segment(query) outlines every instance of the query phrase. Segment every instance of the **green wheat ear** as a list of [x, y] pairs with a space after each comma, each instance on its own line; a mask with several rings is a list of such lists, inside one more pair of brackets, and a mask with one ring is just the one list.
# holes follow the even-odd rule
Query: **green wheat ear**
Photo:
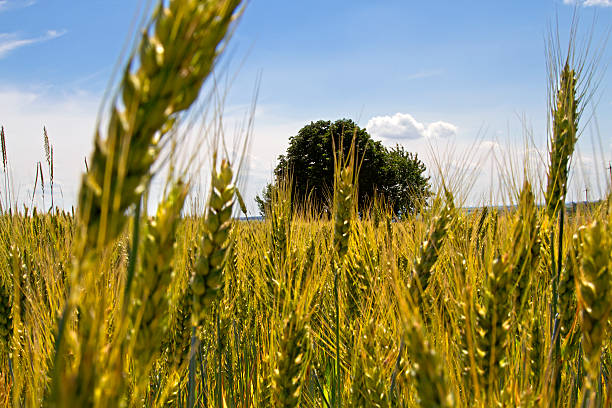
[[168, 291], [172, 278], [172, 268], [171, 264], [174, 253], [176, 239], [175, 234], [188, 190], [188, 185], [178, 179], [174, 184], [165, 198], [159, 205], [155, 217], [147, 221], [143, 231], [141, 267], [137, 273], [131, 313], [131, 318], [135, 325], [133, 329], [135, 334], [132, 352], [137, 381], [146, 380], [149, 369], [157, 357], [161, 343], [167, 329]]
[[508, 333], [510, 325], [511, 297], [499, 295], [511, 293], [512, 287], [510, 277], [510, 265], [507, 257], [497, 257], [491, 264], [483, 294], [483, 304], [477, 312], [477, 336], [476, 340], [479, 371], [488, 396], [492, 397], [495, 393], [497, 383], [506, 353], [508, 345]]
[[568, 249], [560, 276], [558, 292], [559, 296], [558, 310], [560, 322], [560, 333], [564, 342], [572, 330], [577, 312], [576, 289], [576, 273], [579, 268], [580, 262], [580, 236], [578, 233], [573, 235], [571, 244]]
[[540, 245], [540, 229], [537, 216], [537, 208], [535, 202], [535, 198], [529, 182], [525, 180], [519, 199], [518, 209], [513, 223], [512, 232], [512, 251], [509, 255], [511, 262], [512, 277], [514, 286], [513, 291], [514, 304], [519, 321], [526, 302], [529, 297], [529, 292], [532, 276], [536, 272], [539, 261]]
[[288, 246], [290, 239], [292, 211], [291, 206], [291, 183], [287, 181], [283, 181], [275, 190], [275, 196], [271, 204], [270, 215], [272, 227], [271, 239], [272, 243], [272, 262], [278, 269], [285, 261], [289, 250]]
[[576, 94], [577, 74], [569, 65], [567, 60], [562, 70], [556, 95], [556, 100], [551, 112], [553, 119], [550, 152], [550, 161], [546, 193], [546, 213], [552, 220], [560, 210], [567, 191], [567, 182], [569, 170], [569, 162], [573, 153], [578, 135], [577, 131], [579, 118], [578, 106], [580, 101]]
[[226, 258], [227, 243], [232, 221], [231, 217], [232, 213], [235, 195], [235, 188], [233, 184], [233, 173], [228, 161], [222, 160], [219, 170], [213, 169], [212, 176], [212, 187], [205, 222], [205, 230], [202, 237], [199, 257], [195, 265], [194, 275], [191, 282], [194, 298], [192, 319], [195, 326], [199, 325], [210, 313], [213, 303], [224, 284], [223, 269]]
[[544, 367], [544, 361], [545, 353], [544, 355], [545, 345], [544, 332], [541, 321], [541, 318], [535, 313], [531, 320], [531, 329], [528, 335], [528, 347], [529, 371], [529, 377], [534, 391], [537, 391], [542, 381], [542, 375]]
[[[84, 292], [95, 292], [98, 264], [103, 250], [115, 241], [126, 225], [132, 207], [136, 206], [147, 189], [166, 136], [182, 112], [189, 108], [197, 97], [221, 50], [219, 46], [227, 35], [232, 22], [239, 13], [240, 0], [195, 1], [191, 0], [172, 0], [160, 2], [143, 35], [137, 50], [138, 61], [129, 61], [117, 93], [119, 100], [113, 101], [109, 114], [109, 121], [105, 132], [97, 131], [88, 171], [82, 178], [78, 200], [78, 239], [73, 250], [75, 268], [71, 290], [59, 323], [50, 391], [50, 404], [56, 406], [90, 406], [96, 397], [100, 404], [116, 404], [123, 390], [107, 384], [125, 385], [120, 376], [104, 376], [103, 372], [110, 366], [117, 371], [122, 365], [122, 353], [113, 348], [112, 359], [104, 360], [99, 353], [103, 337], [100, 333], [108, 322], [99, 306], [105, 299], [83, 296]], [[64, 341], [74, 333], [66, 333], [72, 325], [77, 307], [81, 309], [78, 320], [77, 335], [80, 345], [79, 356], [72, 360], [64, 358], [69, 353]]]
[[454, 215], [454, 205], [452, 193], [446, 191], [446, 201], [440, 214], [434, 217], [429, 227], [426, 239], [421, 244], [413, 266], [411, 280], [409, 288], [413, 300], [417, 305], [422, 306], [422, 295], [429, 285], [433, 270], [433, 267], [436, 262], [448, 231], [451, 226]]
[[10, 288], [5, 280], [0, 275], [0, 362], [10, 353], [11, 335], [13, 325], [12, 320], [12, 303], [10, 295]]
[[187, 285], [181, 293], [174, 311], [173, 318], [169, 327], [163, 346], [170, 367], [174, 370], [181, 372], [188, 359], [192, 327], [191, 320], [192, 322], [193, 294], [191, 285]]
[[346, 167], [340, 170], [336, 183], [335, 197], [334, 231], [333, 236], [334, 248], [335, 248], [339, 258], [343, 260], [348, 251], [351, 227], [353, 206], [353, 170], [350, 163]]
[[441, 359], [437, 354], [435, 350], [430, 343], [425, 337], [421, 326], [414, 321], [407, 329], [407, 342], [409, 354], [412, 360], [411, 373], [414, 379], [419, 402], [421, 407], [451, 407], [455, 406], [454, 395], [450, 392]]
[[151, 168], [157, 159], [166, 134], [175, 122], [179, 113], [190, 107], [198, 95], [204, 81], [210, 73], [215, 61], [221, 50], [218, 46], [227, 35], [230, 24], [236, 17], [240, 0], [223, 0], [200, 2], [189, 0], [171, 0], [166, 8], [161, 3], [150, 24], [151, 30], [144, 33], [137, 53], [139, 60], [138, 68], [131, 70], [129, 63], [119, 87], [121, 101], [112, 106], [105, 140], [100, 133], [96, 133], [94, 150], [90, 162], [89, 171], [83, 177], [78, 202], [80, 218], [84, 221], [83, 232], [87, 247], [101, 246], [114, 240], [123, 228], [127, 218], [126, 210], [135, 204], [146, 189], [152, 174]]
[[306, 370], [309, 364], [310, 350], [310, 345], [309, 328], [305, 321], [293, 311], [282, 323], [278, 348], [276, 355], [276, 366], [273, 372], [271, 389], [272, 387], [274, 407], [281, 408], [292, 408], [300, 406], [301, 397], [306, 375]]
[[268, 292], [268, 296], [277, 304], [283, 304], [283, 299], [290, 289], [288, 286], [291, 282], [287, 282], [287, 276], [283, 276], [281, 271], [286, 270], [285, 266], [292, 257], [289, 246], [291, 239], [292, 207], [292, 188], [291, 179], [287, 176], [283, 176], [283, 178], [278, 180], [276, 185], [273, 190], [271, 201], [267, 206], [266, 211], [266, 218], [270, 219], [271, 232], [269, 236], [269, 247], [264, 256], [264, 272], [263, 274]]

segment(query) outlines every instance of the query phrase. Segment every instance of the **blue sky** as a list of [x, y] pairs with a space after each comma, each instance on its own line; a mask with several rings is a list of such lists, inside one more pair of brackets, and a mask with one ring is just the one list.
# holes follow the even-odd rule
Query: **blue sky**
[[[261, 77], [250, 155], [249, 177], [244, 181], [248, 201], [268, 182], [276, 157], [284, 152], [290, 137], [309, 121], [350, 117], [369, 130], [373, 137], [391, 145], [397, 143], [419, 153], [435, 177], [435, 156], [442, 157], [446, 171], [470, 170], [473, 187], [467, 201], [471, 204], [500, 199], [497, 185], [490, 183], [508, 168], [505, 159], [524, 155], [524, 122], [533, 132], [533, 139], [541, 151], [546, 145], [546, 84], [545, 47], [548, 30], [558, 18], [563, 45], [574, 10], [578, 7], [583, 32], [588, 32], [596, 15], [593, 52], [597, 52], [612, 24], [612, 0], [590, 0], [576, 4], [566, 0], [512, 1], [447, 1], [413, 2], [389, 0], [382, 2], [356, 0], [298, 2], [270, 0], [253, 0], [248, 4], [224, 58], [224, 73], [233, 79], [227, 98], [226, 115], [229, 124], [246, 113], [253, 96], [253, 88], [260, 73]], [[36, 161], [43, 160], [42, 127], [46, 125], [55, 150], [56, 178], [63, 194], [57, 201], [68, 207], [73, 204], [84, 157], [89, 154], [99, 105], [142, 2], [134, 1], [0, 0], [0, 125], [4, 125], [16, 194], [27, 203], [33, 186]], [[569, 199], [583, 198], [587, 185], [593, 197], [606, 189], [605, 167], [611, 156], [612, 106], [612, 75], [602, 69], [612, 61], [609, 47], [603, 52], [596, 114], [600, 136], [588, 127], [581, 137]], [[455, 152], [455, 158], [447, 158], [448, 152]]]

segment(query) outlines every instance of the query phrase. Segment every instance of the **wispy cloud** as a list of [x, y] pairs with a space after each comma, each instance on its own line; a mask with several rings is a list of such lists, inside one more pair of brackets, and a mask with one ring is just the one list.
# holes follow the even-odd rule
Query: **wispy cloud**
[[370, 119], [366, 126], [367, 130], [374, 136], [384, 139], [409, 139], [432, 138], [446, 138], [457, 134], [458, 128], [454, 125], [450, 123], [442, 121], [438, 121], [427, 124], [417, 121], [412, 115], [405, 113], [397, 113], [391, 116], [377, 116]]
[[604, 7], [611, 7], [612, 5], [612, 0], [563, 0], [564, 5], [565, 4], [579, 4], [586, 7], [592, 6], [597, 7], [597, 6]]
[[31, 6], [36, 3], [36, 0], [20, 0], [16, 1], [12, 0], [0, 0], [0, 12], [6, 11], [10, 9], [27, 7]]
[[428, 78], [438, 76], [443, 74], [443, 70], [441, 69], [438, 69], [434, 70], [424, 70], [420, 71], [410, 74], [405, 77], [406, 80], [415, 80]]
[[66, 33], [66, 31], [49, 30], [43, 35], [38, 37], [24, 38], [15, 33], [0, 33], [0, 59], [4, 58], [9, 52], [22, 47], [54, 39], [60, 37]]

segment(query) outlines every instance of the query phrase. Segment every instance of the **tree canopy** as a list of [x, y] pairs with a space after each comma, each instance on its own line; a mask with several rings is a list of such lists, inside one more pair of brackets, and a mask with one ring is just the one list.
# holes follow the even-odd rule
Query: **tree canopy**
[[[345, 157], [349, 154], [352, 140], [354, 136], [357, 162], [360, 166], [358, 178], [358, 203], [361, 208], [377, 194], [384, 196], [393, 206], [394, 211], [399, 214], [412, 212], [418, 207], [418, 203], [429, 196], [429, 178], [424, 175], [426, 168], [416, 155], [405, 151], [403, 147], [386, 148], [381, 142], [373, 140], [366, 130], [357, 126], [351, 119], [341, 119], [334, 122], [322, 120], [308, 124], [299, 130], [298, 134], [291, 137], [286, 154], [279, 157], [274, 173], [276, 180], [289, 175], [293, 183], [293, 199], [303, 203], [308, 198], [316, 206], [326, 206], [332, 194], [334, 176], [334, 149], [338, 152], [341, 146]], [[268, 184], [256, 199], [262, 215], [271, 196], [274, 185]]]

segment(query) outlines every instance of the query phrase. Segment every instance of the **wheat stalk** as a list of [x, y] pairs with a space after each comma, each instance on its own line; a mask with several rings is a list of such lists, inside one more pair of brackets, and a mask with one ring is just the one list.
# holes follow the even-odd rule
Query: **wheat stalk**
[[352, 227], [354, 208], [354, 182], [357, 178], [354, 166], [355, 162], [355, 140], [353, 139], [349, 156], [346, 160], [342, 156], [343, 149], [341, 144], [339, 156], [334, 157], [335, 161], [333, 209], [333, 231], [332, 240], [334, 251], [332, 260], [334, 273], [334, 298], [335, 360], [335, 368], [333, 401], [340, 407], [342, 398], [341, 385], [340, 336], [340, 276], [346, 262]]

